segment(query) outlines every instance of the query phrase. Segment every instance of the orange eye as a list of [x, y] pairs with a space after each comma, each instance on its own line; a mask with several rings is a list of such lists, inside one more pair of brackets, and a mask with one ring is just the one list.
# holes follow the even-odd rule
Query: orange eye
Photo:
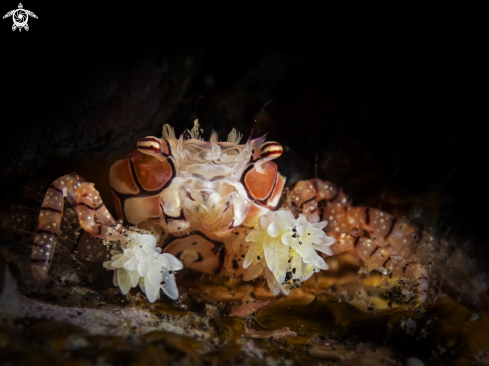
[[260, 153], [262, 158], [270, 158], [274, 159], [279, 157], [282, 155], [283, 149], [281, 145], [279, 143], [270, 141], [263, 144], [260, 148]]

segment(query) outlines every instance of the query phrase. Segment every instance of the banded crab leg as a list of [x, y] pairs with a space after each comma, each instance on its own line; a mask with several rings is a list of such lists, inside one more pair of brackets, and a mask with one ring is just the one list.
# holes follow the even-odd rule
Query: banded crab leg
[[315, 223], [319, 222], [319, 215], [317, 195], [315, 187], [312, 181], [299, 181], [291, 192], [288, 199], [282, 207], [289, 209], [296, 217], [300, 212], [304, 215], [309, 222]]
[[337, 239], [336, 243], [331, 246], [332, 251], [337, 254], [354, 249], [363, 261], [373, 269], [385, 274], [405, 277], [414, 279], [419, 284], [418, 291], [419, 300], [424, 301], [427, 295], [428, 283], [427, 266], [431, 267], [436, 276], [445, 280], [442, 284], [444, 291], [448, 291], [464, 300], [464, 304], [475, 309], [488, 306], [487, 287], [484, 271], [478, 271], [475, 262], [454, 243], [450, 243], [426, 232], [401, 222], [391, 215], [376, 209], [365, 207], [351, 207], [343, 192], [332, 183], [313, 179], [311, 183], [316, 189], [321, 219], [329, 222], [325, 230]]
[[444, 279], [443, 288], [456, 296], [462, 296], [466, 305], [476, 309], [485, 303], [479, 296], [485, 297], [487, 286], [483, 271], [473, 271], [476, 267], [472, 260], [459, 248], [455, 245], [419, 229], [398, 221], [395, 217], [376, 209], [365, 207], [351, 207], [343, 193], [333, 183], [317, 181], [313, 182], [317, 188], [319, 204], [326, 202], [328, 207], [320, 208], [322, 219], [330, 221], [326, 229], [338, 240], [331, 248], [335, 254], [354, 249], [365, 263], [372, 264], [372, 269], [378, 269], [383, 273], [415, 279], [419, 285], [418, 290], [419, 300], [423, 302], [427, 294], [428, 284], [427, 265], [431, 268], [439, 279]]
[[[82, 228], [96, 237], [106, 240], [113, 240], [126, 239], [122, 234], [123, 229], [122, 222], [114, 219], [107, 209], [100, 196], [100, 194], [94, 187], [94, 183], [81, 183], [76, 190], [77, 203], [76, 204], [77, 212]], [[100, 224], [95, 221], [95, 217], [101, 222]]]
[[[428, 257], [425, 252], [431, 250], [429, 245], [422, 249], [418, 248], [412, 250], [407, 243], [415, 241], [416, 235], [414, 229], [407, 225], [398, 223], [395, 217], [376, 209], [362, 207], [356, 208], [350, 206], [343, 192], [331, 183], [318, 180], [300, 181], [291, 193], [292, 205], [303, 212], [308, 220], [313, 219], [317, 214], [318, 209], [322, 220], [328, 221], [328, 225], [324, 230], [331, 236], [336, 238], [336, 243], [330, 247], [335, 255], [350, 250], [355, 250], [358, 255], [367, 265], [372, 270], [377, 270], [382, 274], [410, 278], [418, 282], [418, 298], [420, 302], [425, 302], [428, 290], [428, 276], [425, 266], [421, 263], [422, 259]], [[311, 189], [316, 193], [316, 200], [311, 197]], [[321, 206], [325, 203], [327, 207], [317, 207]]]
[[[71, 173], [55, 180], [49, 187], [42, 204], [39, 217], [39, 223], [34, 238], [31, 259], [31, 266], [34, 278], [41, 284], [48, 287], [54, 286], [54, 282], [48, 274], [59, 235], [61, 221], [64, 209], [64, 197], [66, 197], [72, 206], [76, 209], [82, 228], [97, 237], [108, 240], [123, 239], [121, 222], [114, 220], [101, 200], [98, 191], [93, 188], [93, 184], [86, 183], [85, 179], [75, 173]], [[95, 222], [95, 216], [101, 221], [102, 225]]]

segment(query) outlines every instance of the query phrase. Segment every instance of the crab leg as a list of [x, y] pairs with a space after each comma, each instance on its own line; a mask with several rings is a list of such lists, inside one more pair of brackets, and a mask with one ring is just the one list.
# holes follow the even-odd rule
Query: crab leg
[[[363, 261], [373, 270], [378, 270], [382, 273], [411, 278], [419, 283], [418, 292], [419, 300], [423, 302], [426, 297], [428, 285], [428, 278], [426, 266], [433, 268], [440, 279], [444, 278], [444, 289], [453, 293], [458, 296], [464, 296], [466, 303], [475, 309], [479, 307], [478, 301], [479, 297], [489, 298], [486, 293], [487, 285], [482, 271], [477, 271], [475, 264], [462, 250], [455, 245], [426, 232], [401, 222], [391, 215], [376, 209], [365, 207], [351, 207], [343, 192], [332, 183], [313, 179], [311, 183], [315, 186], [321, 219], [329, 221], [325, 230], [338, 240], [331, 247], [333, 253], [337, 254], [350, 250], [355, 250]], [[488, 302], [481, 299], [483, 303]]]
[[[39, 218], [39, 224], [34, 238], [31, 259], [31, 266], [34, 278], [43, 285], [50, 287], [55, 284], [47, 273], [51, 264], [58, 238], [64, 209], [64, 196], [77, 211], [82, 228], [94, 235], [103, 239], [112, 240], [124, 238], [120, 233], [122, 225], [114, 220], [101, 201], [99, 193], [93, 188], [93, 184], [88, 184], [85, 179], [75, 173], [71, 173], [56, 180], [49, 187], [41, 207]], [[102, 223], [97, 225], [94, 220], [94, 213]]]
[[388, 243], [363, 237], [358, 232], [356, 237], [351, 236], [353, 240], [353, 245], [352, 249], [354, 249], [370, 270], [378, 270], [381, 275], [393, 275], [397, 277], [405, 277], [415, 280], [418, 284], [418, 300], [423, 303], [426, 299], [428, 288], [428, 275], [425, 266], [419, 263], [419, 258], [415, 258], [411, 255], [404, 256], [396, 255], [396, 248]]
[[[320, 203], [327, 199], [327, 207], [320, 208], [321, 212], [321, 218], [328, 221], [328, 226], [324, 229], [339, 239], [331, 248], [335, 254], [355, 248], [361, 258], [365, 250], [361, 245], [366, 239], [371, 246], [371, 250], [388, 249], [393, 255], [416, 261], [422, 264], [435, 260], [442, 261], [446, 258], [446, 253], [448, 249], [448, 243], [433, 236], [421, 230], [416, 230], [412, 227], [399, 221], [393, 216], [377, 209], [366, 207], [351, 207], [346, 199], [345, 195], [331, 183], [319, 181], [315, 183], [324, 191], [319, 190], [318, 199]], [[323, 193], [332, 192], [329, 196]]]
[[[300, 209], [309, 220], [314, 217], [319, 208], [321, 215], [321, 219], [328, 221], [328, 225], [325, 229], [329, 236], [336, 237], [336, 243], [331, 246], [333, 253], [338, 254], [350, 250], [355, 250], [359, 256], [368, 266], [372, 270], [379, 270], [381, 274], [400, 276], [414, 279], [419, 285], [418, 290], [419, 302], [425, 301], [428, 288], [428, 278], [426, 270], [421, 261], [429, 256], [420, 252], [433, 251], [432, 247], [429, 246], [417, 253], [407, 245], [408, 239], [413, 242], [413, 229], [407, 225], [399, 225], [396, 218], [379, 210], [364, 207], [352, 208], [347, 201], [343, 192], [331, 183], [317, 180], [299, 182], [291, 193], [292, 205]], [[319, 207], [317, 202], [326, 203], [326, 207]], [[311, 195], [311, 190], [316, 193], [315, 200]]]
[[51, 279], [47, 274], [50, 267], [59, 233], [64, 206], [64, 197], [67, 197], [71, 204], [76, 208], [76, 201], [74, 192], [81, 182], [85, 182], [85, 179], [79, 176], [75, 172], [55, 180], [49, 187], [42, 204], [39, 217], [39, 222], [33, 243], [33, 249], [31, 257], [31, 267], [35, 279], [44, 285], [52, 285], [53, 283]]
[[[125, 238], [122, 234], [123, 227], [121, 221], [115, 221], [105, 206], [98, 191], [94, 187], [94, 183], [81, 183], [76, 191], [77, 201], [76, 207], [81, 226], [84, 229], [96, 237], [107, 240], [116, 240]], [[95, 217], [97, 217], [102, 224], [95, 223]]]
[[317, 196], [315, 188], [311, 181], [299, 181], [291, 192], [290, 195], [289, 200], [285, 203], [283, 207], [287, 208], [297, 216], [300, 213], [304, 214], [308, 221], [314, 223], [319, 221], [319, 217]]

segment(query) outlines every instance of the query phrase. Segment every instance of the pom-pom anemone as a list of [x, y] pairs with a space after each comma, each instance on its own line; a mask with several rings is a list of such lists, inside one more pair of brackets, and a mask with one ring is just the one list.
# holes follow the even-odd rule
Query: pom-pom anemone
[[290, 294], [290, 289], [300, 287], [301, 282], [305, 281], [321, 269], [327, 270], [329, 267], [317, 252], [319, 251], [329, 255], [333, 254], [329, 246], [335, 243], [335, 239], [327, 236], [322, 229], [326, 227], [327, 222], [311, 223], [301, 213], [297, 220], [289, 210], [281, 210], [273, 212], [269, 212], [259, 218], [259, 229], [250, 231], [245, 240], [249, 242], [254, 242], [249, 248], [243, 263], [243, 268], [249, 268], [247, 273], [244, 277], [245, 281], [251, 280], [261, 275], [264, 270], [270, 290], [273, 294], [278, 295], [281, 291], [286, 295]]
[[112, 250], [109, 254], [113, 255], [109, 261], [104, 262], [104, 267], [115, 271], [113, 281], [114, 285], [120, 287], [121, 291], [124, 295], [128, 293], [131, 287], [136, 287], [138, 284], [147, 297], [149, 302], [154, 303], [160, 296], [160, 288], [170, 298], [174, 300], [178, 299], [179, 294], [175, 281], [174, 272], [183, 268], [182, 263], [172, 255], [167, 253], [161, 253], [161, 248], [156, 248], [156, 236], [149, 234], [141, 234], [133, 232], [128, 232], [128, 236], [126, 241], [119, 243], [124, 251]]

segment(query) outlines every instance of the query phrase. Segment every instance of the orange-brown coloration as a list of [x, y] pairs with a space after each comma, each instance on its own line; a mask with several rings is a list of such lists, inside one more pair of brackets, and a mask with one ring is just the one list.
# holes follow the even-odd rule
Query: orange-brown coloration
[[139, 224], [143, 218], [160, 218], [160, 202], [159, 193], [170, 184], [172, 179], [176, 174], [174, 165], [169, 159], [161, 156], [161, 162], [152, 155], [136, 150], [113, 164], [110, 170], [110, 182], [118, 215], [125, 223], [132, 224]]
[[[332, 183], [319, 180], [300, 181], [291, 193], [291, 200], [290, 207], [297, 212], [299, 210], [311, 221], [328, 221], [328, 226], [324, 229], [328, 235], [336, 238], [336, 243], [331, 246], [333, 253], [338, 254], [353, 249], [357, 254], [368, 266], [372, 270], [379, 270], [382, 275], [392, 275], [411, 278], [419, 283], [418, 295], [421, 302], [426, 300], [428, 289], [428, 273], [418, 257], [406, 255], [407, 240], [413, 242], [412, 229], [406, 224], [393, 228], [397, 220], [390, 215], [379, 210], [363, 207], [351, 207], [348, 202], [344, 193]], [[327, 206], [319, 213], [317, 201], [327, 201]], [[393, 229], [397, 233], [392, 235]]]
[[253, 199], [261, 201], [269, 198], [271, 194], [277, 179], [278, 172], [278, 168], [276, 164], [272, 162], [266, 162], [262, 164], [263, 173], [259, 172], [254, 168], [245, 173], [244, 180], [245, 185], [248, 189], [249, 194]]
[[139, 193], [139, 189], [137, 185], [134, 180], [131, 169], [131, 164], [129, 159], [129, 155], [117, 161], [111, 166], [109, 175], [112, 188], [116, 191], [123, 194], [130, 194], [134, 195]]
[[118, 219], [119, 218], [124, 218], [124, 213], [122, 207], [122, 203], [121, 201], [114, 192], [115, 191], [112, 191], [112, 195], [116, 209]]
[[130, 197], [125, 200], [124, 211], [125, 215], [120, 217], [124, 217], [126, 222], [138, 224], [141, 217], [159, 219], [161, 214], [160, 205], [160, 198], [157, 194], [152, 196], [140, 197]]
[[252, 204], [248, 213], [248, 215], [243, 224], [245, 226], [251, 226], [254, 221], [255, 218], [261, 216], [269, 211], [266, 207], [253, 203], [255, 204]]
[[[418, 298], [421, 303], [427, 298], [429, 276], [426, 266], [441, 269], [447, 266], [452, 268], [459, 267], [464, 258], [459, 258], [453, 263], [448, 260], [456, 253], [461, 257], [466, 257], [449, 245], [447, 241], [438, 238], [421, 230], [417, 230], [394, 216], [376, 209], [365, 207], [352, 207], [341, 189], [337, 188], [334, 183], [314, 179], [310, 181], [302, 181], [297, 183], [290, 196], [290, 201], [285, 206], [297, 214], [301, 212], [311, 221], [323, 220], [329, 222], [325, 229], [329, 236], [336, 238], [336, 243], [331, 246], [332, 253], [339, 254], [350, 250], [358, 255], [370, 270], [378, 270], [381, 276], [390, 276], [410, 278], [418, 283]], [[476, 293], [485, 290], [484, 282], [472, 277], [471, 285]], [[465, 272], [470, 271], [470, 264], [464, 267]]]
[[167, 159], [160, 162], [151, 156], [136, 151], [132, 153], [132, 160], [137, 179], [145, 191], [151, 191], [162, 190], [168, 184], [175, 174], [174, 169]]
[[[188, 139], [177, 139], [169, 126], [163, 131], [164, 139], [149, 136], [138, 141], [138, 149], [114, 163], [110, 170], [110, 181], [118, 216], [125, 224], [132, 224], [152, 231], [163, 251], [174, 255], [188, 267], [210, 274], [217, 273], [243, 277], [244, 271], [240, 263], [250, 244], [245, 241], [248, 231], [257, 226], [259, 217], [276, 208], [286, 180], [278, 172], [277, 164], [270, 161], [282, 155], [282, 147], [277, 142], [266, 142], [264, 137], [249, 141], [241, 146], [235, 130], [228, 142], [219, 142], [214, 132], [208, 142], [200, 139], [197, 122]], [[426, 299], [428, 291], [428, 265], [443, 267], [451, 257], [457, 256], [451, 268], [464, 271], [470, 268], [469, 261], [461, 252], [443, 240], [403, 223], [400, 219], [376, 209], [351, 206], [343, 192], [332, 183], [315, 179], [298, 182], [282, 208], [288, 209], [296, 215], [303, 213], [309, 222], [328, 221], [325, 231], [337, 241], [330, 247], [335, 255], [350, 250], [366, 263], [369, 270], [378, 270], [381, 276], [409, 277], [418, 283], [418, 297], [421, 302]], [[57, 179], [48, 190], [42, 207], [32, 255], [32, 267], [35, 278], [46, 285], [50, 280], [47, 274], [56, 243], [63, 210], [63, 196], [76, 208], [82, 227], [94, 236], [110, 240], [121, 238], [122, 227], [111, 217], [94, 186], [74, 173]]]
[[271, 207], [276, 207], [280, 200], [285, 183], [285, 178], [279, 173], [277, 173], [277, 180], [274, 187], [272, 192], [268, 200], [267, 205]]
[[[197, 121], [189, 139], [176, 139], [173, 130], [168, 126], [164, 126], [163, 139], [150, 136], [140, 139], [135, 150], [113, 164], [111, 168], [109, 177], [118, 217], [127, 225], [134, 225], [151, 230], [157, 236], [158, 244], [164, 251], [180, 258], [187, 266], [206, 273], [222, 273], [242, 275], [242, 268], [237, 268], [238, 258], [245, 254], [248, 246], [244, 241], [247, 229], [256, 225], [259, 217], [277, 206], [284, 184], [284, 178], [278, 173], [277, 165], [269, 161], [282, 155], [282, 147], [277, 142], [266, 142], [264, 137], [250, 140], [244, 145], [239, 145], [240, 134], [233, 130], [226, 142], [219, 142], [215, 132], [208, 142], [200, 139]], [[91, 234], [110, 240], [119, 238], [110, 234], [115, 220], [104, 221], [108, 213], [93, 185], [86, 183], [73, 192], [73, 199], [82, 226]], [[47, 270], [49, 264], [42, 268]]]
[[[33, 250], [31, 258], [33, 275], [42, 284], [50, 287], [54, 284], [48, 273], [57, 242], [64, 208], [64, 197], [67, 197], [70, 203], [76, 210], [82, 228], [97, 237], [108, 240], [113, 239], [124, 238], [120, 233], [122, 226], [114, 220], [101, 200], [99, 192], [93, 188], [93, 184], [88, 184], [85, 179], [75, 173], [71, 173], [54, 181], [49, 188], [44, 199], [39, 216], [39, 223], [33, 243]], [[95, 223], [95, 216], [100, 220], [101, 224]]]

